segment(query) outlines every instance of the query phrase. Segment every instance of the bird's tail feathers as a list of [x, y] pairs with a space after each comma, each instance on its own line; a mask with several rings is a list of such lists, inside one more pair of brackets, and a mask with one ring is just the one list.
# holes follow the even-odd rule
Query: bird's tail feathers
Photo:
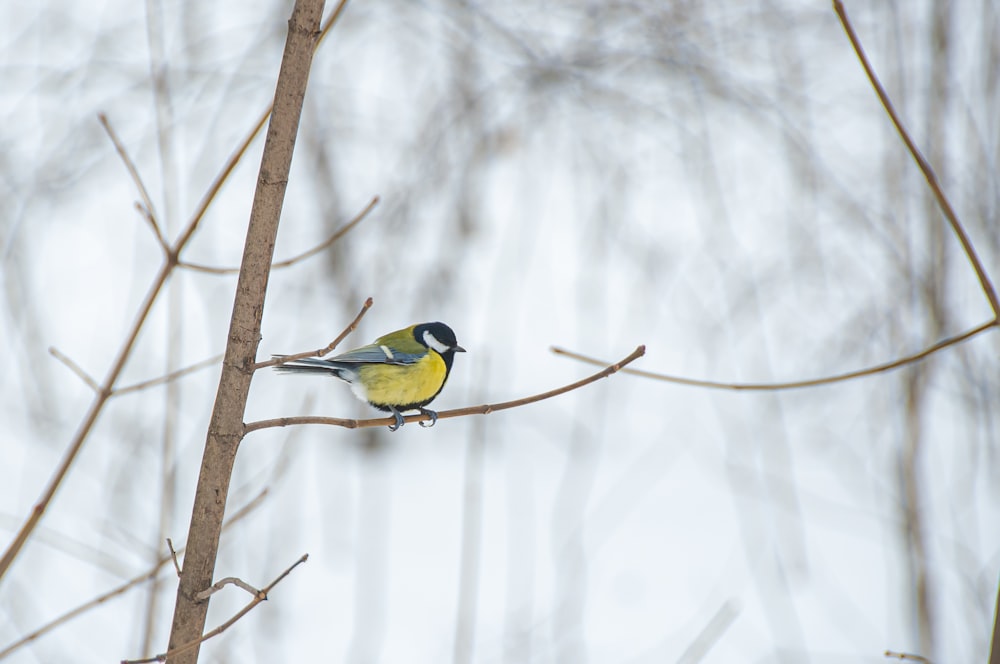
[[[301, 358], [288, 363], [275, 366], [274, 368], [277, 372], [284, 373], [317, 374], [326, 374], [341, 377], [341, 367], [329, 361], [318, 358]], [[278, 355], [272, 355], [273, 358], [279, 359], [286, 356]]]

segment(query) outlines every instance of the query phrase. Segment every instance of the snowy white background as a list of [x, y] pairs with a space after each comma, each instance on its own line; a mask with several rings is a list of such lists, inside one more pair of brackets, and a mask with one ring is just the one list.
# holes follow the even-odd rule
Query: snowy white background
[[[279, 260], [316, 245], [378, 195], [376, 211], [330, 251], [272, 275], [263, 322], [262, 356], [325, 346], [371, 295], [376, 303], [345, 348], [417, 321], [446, 320], [469, 352], [459, 357], [438, 409], [513, 399], [574, 381], [595, 369], [550, 353], [553, 344], [616, 361], [644, 342], [649, 350], [636, 368], [723, 381], [772, 381], [825, 376], [901, 357], [992, 318], [977, 280], [874, 96], [828, 2], [365, 2], [351, 3], [315, 59], [276, 250]], [[997, 333], [992, 330], [910, 369], [831, 386], [778, 393], [708, 391], [619, 375], [565, 396], [511, 411], [389, 431], [310, 427], [254, 433], [242, 442], [228, 511], [268, 491], [260, 505], [224, 535], [217, 573], [264, 585], [305, 551], [311, 556], [250, 615], [201, 649], [205, 662], [881, 662], [884, 649], [923, 653], [942, 663], [985, 661], [1000, 568]], [[185, 225], [208, 185], [273, 95], [290, 2], [55, 2], [0, 5], [0, 332], [8, 357], [0, 388], [0, 544], [6, 546], [43, 490], [93, 398], [91, 390], [47, 352], [56, 347], [99, 380], [105, 375], [161, 262], [157, 244], [133, 205], [139, 195], [96, 117], [104, 111], [137, 165], [171, 238]], [[0, 647], [152, 566], [165, 551], [162, 535], [183, 543], [218, 372], [209, 368], [175, 383], [111, 400], [33, 538], [0, 584]], [[847, 3], [864, 44], [992, 273], [998, 272], [999, 10], [993, 1]], [[179, 270], [154, 308], [119, 384], [128, 385], [222, 352], [236, 278]], [[8, 656], [12, 662], [106, 662], [164, 651], [176, 582], [168, 565], [155, 592], [145, 583]], [[262, 144], [258, 140], [214, 202], [183, 258], [216, 267], [238, 265]], [[255, 376], [246, 420], [297, 414], [374, 417], [341, 383], [264, 373]], [[230, 587], [212, 599], [209, 627], [228, 619], [249, 597]], [[905, 486], [914, 486], [926, 562], [914, 561]], [[932, 631], [919, 629], [917, 575], [927, 575]]]

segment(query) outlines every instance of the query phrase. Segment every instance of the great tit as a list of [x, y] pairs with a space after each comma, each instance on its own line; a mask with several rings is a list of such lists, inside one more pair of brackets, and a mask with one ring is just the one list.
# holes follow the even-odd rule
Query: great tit
[[417, 410], [430, 417], [430, 424], [420, 421], [421, 426], [433, 426], [437, 419], [437, 413], [424, 407], [438, 395], [448, 378], [456, 352], [467, 352], [458, 343], [451, 328], [440, 322], [431, 322], [411, 326], [380, 337], [370, 344], [327, 359], [307, 358], [292, 361], [275, 367], [278, 372], [328, 374], [347, 382], [356, 396], [379, 410], [391, 412], [396, 422], [388, 428], [394, 432], [405, 423], [401, 411]]

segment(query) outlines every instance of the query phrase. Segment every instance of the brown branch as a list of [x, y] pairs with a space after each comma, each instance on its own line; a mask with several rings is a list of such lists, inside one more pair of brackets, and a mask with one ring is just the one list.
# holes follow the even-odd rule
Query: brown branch
[[[739, 383], [721, 382], [689, 378], [635, 369], [624, 369], [622, 373], [688, 386], [739, 391], [774, 391], [796, 389], [826, 385], [885, 372], [917, 362], [939, 351], [967, 340], [991, 328], [998, 326], [998, 320], [991, 320], [961, 334], [941, 341], [914, 354], [886, 363], [863, 369], [826, 377], [787, 382], [769, 383]], [[557, 347], [551, 347], [552, 352], [593, 365], [604, 365], [604, 361]]]
[[323, 348], [312, 351], [307, 351], [291, 355], [286, 355], [259, 362], [254, 365], [254, 371], [264, 368], [283, 364], [308, 357], [321, 357], [331, 352], [351, 333], [355, 330], [360, 321], [373, 304], [373, 299], [368, 297], [357, 315], [351, 323], [329, 344]]
[[169, 537], [165, 539], [170, 553], [170, 557], [173, 563], [178, 579], [181, 575], [181, 569], [180, 565], [178, 561], [178, 555], [173, 546], [172, 540]]
[[[236, 577], [225, 577], [205, 590], [200, 592], [195, 595], [195, 599], [199, 601], [205, 601], [212, 595], [219, 591], [227, 585], [235, 585], [244, 590], [254, 597], [260, 596], [264, 592], [251, 586], [243, 580]], [[265, 595], [262, 599], [266, 599]]]
[[[187, 228], [179, 238], [175, 246], [181, 247], [185, 245], [195, 231], [216, 196], [244, 155], [246, 151], [267, 122], [273, 109], [273, 100], [264, 110], [258, 118], [254, 126], [230, 157], [201, 200]], [[322, 27], [314, 49], [320, 44], [336, 22], [345, 6], [348, 0], [341, 0], [338, 5], [324, 23]]]
[[107, 116], [103, 113], [98, 113], [98, 119], [108, 135], [142, 197], [142, 203], [137, 203], [136, 206], [140, 213], [149, 224], [161, 248], [167, 250], [167, 244], [155, 215], [153, 203], [138, 171], [119, 138], [111, 126]]
[[995, 319], [1000, 320], [1000, 301], [992, 283], [967, 234], [949, 200], [940, 187], [934, 170], [911, 138], [874, 70], [851, 23], [841, 0], [833, 0], [833, 6], [848, 37], [874, 89], [897, 131], [923, 174], [939, 205], [957, 237], [980, 282], [982, 288], [991, 306]]
[[[554, 397], [580, 388], [616, 373], [635, 360], [644, 355], [646, 347], [641, 345], [628, 356], [617, 363], [607, 366], [603, 370], [584, 379], [550, 391], [512, 401], [469, 407], [437, 412], [437, 419], [446, 419], [478, 414], [485, 415], [495, 412], [522, 406]], [[357, 428], [392, 425], [395, 421], [392, 417], [362, 420], [312, 416], [295, 416], [256, 421], [245, 425], [245, 434], [267, 428], [312, 424], [319, 424], [339, 426], [353, 429]], [[403, 417], [405, 422], [417, 422], [431, 419], [428, 415], [421, 413]]]
[[[65, 613], [17, 640], [0, 651], [0, 661], [22, 647], [36, 640], [73, 619], [110, 600], [125, 593], [139, 584], [152, 580], [171, 559], [171, 556], [162, 556], [150, 570], [125, 582], [87, 602]], [[239, 509], [226, 522], [223, 529], [227, 529], [241, 520], [259, 506], [268, 493], [269, 489], [265, 488], [246, 505]], [[176, 552], [183, 553], [183, 547]]]
[[[362, 211], [349, 221], [336, 230], [333, 234], [321, 243], [306, 251], [290, 258], [272, 263], [271, 270], [289, 267], [326, 249], [359, 224], [379, 202], [379, 197], [375, 196]], [[183, 261], [178, 266], [188, 269], [205, 273], [222, 275], [238, 273], [239, 268], [231, 267], [215, 267]]]
[[202, 456], [188, 528], [188, 547], [176, 595], [168, 646], [175, 664], [196, 664], [210, 602], [198, 602], [194, 596], [212, 584], [235, 458], [244, 433], [244, 416], [259, 344], [262, 317], [274, 246], [284, 201], [312, 61], [323, 15], [324, 0], [296, 0], [288, 21], [287, 34], [273, 97], [273, 106], [257, 177], [229, 327], [224, 358]]
[[75, 374], [95, 392], [100, 393], [101, 389], [100, 385], [83, 369], [70, 358], [54, 347], [49, 347], [49, 353], [61, 362]]
[[189, 651], [199, 646], [205, 641], [222, 633], [266, 599], [269, 592], [298, 566], [308, 560], [308, 553], [304, 555], [294, 563], [267, 586], [259, 591], [254, 590], [254, 599], [230, 619], [221, 625], [196, 639], [160, 654], [147, 658], [128, 660], [122, 660], [122, 664], [147, 664], [153, 662], [163, 662], [168, 659]]
[[920, 662], [923, 664], [932, 664], [931, 660], [923, 656], [919, 655], [892, 651], [887, 649], [884, 653], [884, 657], [889, 658], [895, 658], [901, 660], [906, 660]]
[[[210, 186], [185, 229], [166, 253], [164, 262], [152, 283], [140, 307], [137, 316], [95, 397], [54, 474], [22, 526], [0, 558], [0, 581], [3, 578], [38, 524], [78, 454], [108, 400], [114, 385], [131, 353], [140, 330], [158, 296], [177, 263], [178, 257], [197, 229], [209, 207], [271, 114], [273, 103], [263, 112], [254, 128], [249, 132], [243, 142], [231, 156]], [[347, 1], [342, 0], [323, 26], [317, 45], [332, 27]], [[137, 182], [141, 192], [146, 190]]]
[[137, 391], [161, 384], [167, 383], [207, 367], [217, 365], [222, 359], [224, 355], [220, 354], [188, 366], [158, 377], [113, 390], [112, 395], [117, 396]]

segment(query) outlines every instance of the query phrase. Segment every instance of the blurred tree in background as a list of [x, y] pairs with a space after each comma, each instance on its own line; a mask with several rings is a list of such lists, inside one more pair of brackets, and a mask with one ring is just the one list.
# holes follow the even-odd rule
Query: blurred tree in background
[[[467, 349], [436, 405], [441, 409], [513, 398], [575, 380], [591, 369], [548, 352], [553, 344], [614, 361], [642, 342], [649, 350], [637, 368], [728, 382], [782, 381], [831, 375], [908, 355], [994, 318], [973, 270], [880, 106], [830, 6], [796, 2], [358, 2], [350, 4], [314, 60], [276, 251], [279, 260], [315, 246], [379, 195], [380, 206], [327, 252], [272, 274], [264, 315], [262, 355], [321, 347], [348, 323], [368, 295], [376, 302], [348, 346], [420, 320], [446, 320]], [[624, 375], [524, 409], [396, 432], [311, 427], [255, 432], [240, 448], [228, 513], [267, 494], [224, 535], [216, 574], [264, 582], [306, 550], [311, 561], [281, 584], [268, 603], [201, 649], [211, 661], [612, 662], [882, 662], [884, 649], [920, 653], [937, 662], [986, 661], [1000, 558], [997, 335], [990, 330], [896, 372], [805, 390], [756, 393], [695, 389]], [[9, 357], [0, 400], [0, 529], [10, 540], [32, 508], [93, 398], [92, 390], [47, 352], [53, 346], [93, 377], [104, 376], [156, 272], [161, 250], [133, 203], [140, 197], [96, 116], [105, 112], [141, 174], [168, 239], [179, 234], [224, 163], [272, 98], [290, 3], [110, 3], [66, 3], [3, 5], [0, 69], [1, 329]], [[123, 581], [149, 571], [185, 533], [218, 371], [215, 365], [176, 381], [112, 398], [35, 535], [0, 584], [0, 649]], [[997, 272], [1000, 130], [1000, 11], [990, 0], [848, 4], [873, 64], [950, 197], [989, 272]], [[214, 356], [224, 348], [235, 277], [180, 268], [151, 312], [118, 385], [132, 385]], [[164, 650], [176, 582], [169, 563], [154, 578], [7, 655], [8, 661], [110, 661]], [[257, 141], [210, 207], [182, 258], [205, 266], [238, 266], [263, 141]], [[252, 386], [248, 418], [306, 414], [371, 417], [341, 384], [258, 374]], [[229, 589], [213, 597], [209, 626], [228, 619], [247, 597]]]

